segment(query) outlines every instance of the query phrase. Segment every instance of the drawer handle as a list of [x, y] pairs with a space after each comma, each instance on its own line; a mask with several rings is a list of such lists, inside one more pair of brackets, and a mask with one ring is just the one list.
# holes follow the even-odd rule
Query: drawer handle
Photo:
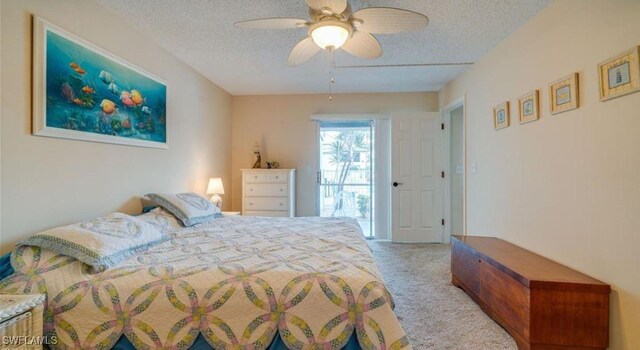
[[280, 192], [283, 192], [283, 190], [284, 189], [280, 188]]
[[279, 179], [279, 176], [274, 177], [277, 179]]
[[283, 206], [283, 203], [281, 201], [280, 206]]
[[253, 206], [253, 203], [250, 203], [250, 206]]
[[251, 188], [250, 191], [253, 191], [253, 188]]

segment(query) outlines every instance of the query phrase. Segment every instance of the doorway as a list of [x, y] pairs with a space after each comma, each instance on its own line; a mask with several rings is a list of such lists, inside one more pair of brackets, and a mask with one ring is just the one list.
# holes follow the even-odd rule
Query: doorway
[[464, 232], [464, 216], [463, 212], [464, 204], [464, 175], [463, 126], [463, 106], [460, 106], [450, 112], [449, 163], [450, 175], [449, 187], [450, 185], [450, 223], [451, 221], [450, 232], [451, 235], [462, 235]]
[[445, 177], [445, 241], [449, 243], [451, 235], [467, 235], [467, 223], [466, 186], [467, 181], [466, 134], [466, 115], [465, 96], [462, 96], [449, 104], [442, 109], [445, 133], [445, 152], [444, 152], [446, 171], [450, 176]]
[[375, 235], [375, 177], [374, 168], [375, 120], [340, 120], [338, 121], [320, 121], [318, 133], [319, 156], [317, 180], [318, 192], [318, 215], [322, 217], [351, 217], [356, 219], [361, 227], [365, 238], [372, 239]]

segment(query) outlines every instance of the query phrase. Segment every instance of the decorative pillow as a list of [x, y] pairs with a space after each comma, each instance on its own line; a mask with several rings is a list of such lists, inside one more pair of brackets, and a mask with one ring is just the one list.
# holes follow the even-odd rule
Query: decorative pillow
[[151, 200], [171, 213], [182, 222], [184, 226], [189, 227], [222, 216], [218, 207], [212, 204], [209, 200], [194, 193], [183, 193], [171, 195], [165, 194], [152, 193], [145, 195]]
[[174, 232], [182, 228], [181, 224], [174, 215], [164, 209], [159, 207], [155, 207], [155, 208], [143, 214], [135, 217], [146, 222], [152, 225], [159, 231], [165, 235], [170, 235]]
[[150, 224], [131, 216], [120, 213], [114, 213], [107, 216], [85, 222], [59, 227], [45, 231], [30, 237], [17, 245], [37, 246], [64, 255], [72, 257], [92, 267], [94, 271], [101, 271], [116, 265], [130, 257], [164, 240], [165, 236]]

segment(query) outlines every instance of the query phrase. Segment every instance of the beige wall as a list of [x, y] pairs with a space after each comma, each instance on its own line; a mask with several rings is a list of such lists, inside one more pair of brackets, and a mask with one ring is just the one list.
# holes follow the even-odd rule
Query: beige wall
[[[8, 252], [16, 241], [39, 230], [94, 217], [118, 210], [130, 213], [140, 212], [140, 200], [133, 198], [151, 191], [175, 192], [188, 190], [202, 193], [206, 191], [208, 176], [222, 176], [230, 194], [230, 118], [231, 96], [149, 40], [104, 8], [92, 1], [74, 0], [1, 0], [1, 110], [1, 193], [2, 211], [0, 249], [3, 253]], [[168, 84], [169, 150], [150, 149], [31, 136], [31, 14], [36, 14], [163, 78]]]
[[[468, 176], [468, 230], [470, 234], [495, 235], [568, 265], [611, 284], [611, 349], [640, 349], [640, 136], [640, 93], [605, 102], [599, 102], [597, 68], [599, 62], [640, 43], [640, 0], [621, 1], [563, 0], [553, 3], [440, 93], [442, 106], [466, 92], [468, 164], [478, 163], [478, 174]], [[511, 101], [511, 114], [515, 117], [517, 97], [534, 89], [541, 89], [542, 119], [533, 123], [513, 126], [495, 133], [492, 124], [492, 107], [506, 100]], [[573, 72], [580, 72], [582, 105], [580, 109], [552, 116], [549, 112], [548, 83]]]
[[317, 169], [316, 142], [316, 125], [310, 118], [312, 114], [341, 114], [390, 113], [404, 111], [435, 111], [438, 107], [437, 93], [400, 93], [396, 94], [353, 94], [335, 95], [332, 102], [326, 95], [250, 96], [233, 97], [233, 145], [232, 149], [233, 189], [233, 210], [241, 210], [241, 168], [251, 167], [253, 146], [257, 140], [262, 144], [263, 160], [276, 160], [284, 167], [297, 168], [297, 216], [316, 215], [316, 173]]

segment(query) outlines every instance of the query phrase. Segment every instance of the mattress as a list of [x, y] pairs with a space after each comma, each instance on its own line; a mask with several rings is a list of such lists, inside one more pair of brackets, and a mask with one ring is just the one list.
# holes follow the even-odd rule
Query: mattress
[[408, 340], [393, 311], [393, 300], [386, 287], [357, 222], [348, 218], [268, 218], [235, 216], [217, 219], [213, 222], [175, 231], [169, 240], [133, 257], [116, 267], [96, 274], [78, 260], [35, 247], [23, 246], [12, 252], [11, 261], [15, 273], [0, 282], [0, 293], [46, 293], [45, 333], [57, 336], [59, 348], [113, 348], [123, 336], [136, 349], [155, 348], [187, 349], [203, 338], [214, 349], [244, 348], [267, 349], [276, 339], [289, 348], [342, 349], [354, 336], [362, 349], [409, 349]]

